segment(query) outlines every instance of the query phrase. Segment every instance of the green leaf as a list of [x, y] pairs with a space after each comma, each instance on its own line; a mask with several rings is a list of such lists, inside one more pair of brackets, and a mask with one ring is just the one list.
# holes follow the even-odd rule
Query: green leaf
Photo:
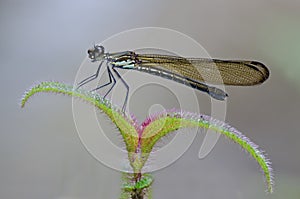
[[122, 190], [120, 199], [126, 199], [131, 198], [132, 195], [139, 195], [141, 194], [147, 196], [148, 199], [152, 198], [151, 193], [152, 195], [152, 190], [151, 186], [153, 182], [153, 178], [152, 175], [147, 173], [142, 175], [140, 179], [136, 181], [135, 175], [133, 174], [127, 173], [123, 173], [122, 176], [122, 182], [123, 180], [122, 186]]
[[21, 107], [24, 107], [29, 98], [35, 94], [40, 92], [65, 94], [66, 95], [78, 98], [90, 103], [107, 115], [110, 119], [116, 126], [120, 132], [123, 138], [126, 145], [127, 151], [131, 153], [135, 152], [138, 144], [138, 135], [135, 126], [135, 122], [129, 117], [116, 108], [111, 105], [111, 103], [101, 97], [101, 96], [94, 92], [87, 92], [83, 90], [75, 89], [71, 86], [66, 85], [62, 83], [56, 82], [41, 82], [28, 90], [23, 97], [21, 103]]
[[257, 145], [252, 142], [245, 136], [240, 132], [234, 128], [227, 124], [221, 121], [214, 119], [209, 116], [199, 114], [187, 113], [180, 111], [174, 111], [166, 111], [151, 118], [151, 117], [147, 119], [143, 126], [141, 146], [143, 163], [146, 162], [154, 146], [160, 139], [168, 134], [180, 129], [185, 128], [196, 128], [198, 127], [212, 130], [228, 138], [235, 143], [239, 144], [242, 148], [248, 152], [257, 162], [260, 166], [265, 176], [266, 181], [267, 185], [267, 189], [270, 194], [273, 190], [272, 170], [270, 161], [266, 158], [262, 151], [259, 149]]

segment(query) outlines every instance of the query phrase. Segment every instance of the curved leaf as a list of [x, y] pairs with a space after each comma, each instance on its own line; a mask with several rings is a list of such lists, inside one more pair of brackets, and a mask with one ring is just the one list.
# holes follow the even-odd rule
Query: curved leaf
[[21, 107], [24, 107], [29, 98], [35, 94], [41, 92], [48, 92], [64, 94], [70, 96], [79, 98], [93, 105], [107, 115], [116, 126], [120, 132], [123, 138], [126, 145], [127, 151], [133, 153], [136, 149], [138, 145], [138, 137], [135, 121], [130, 118], [123, 113], [119, 110], [111, 105], [108, 101], [102, 98], [101, 96], [94, 92], [89, 92], [79, 89], [73, 89], [73, 87], [62, 83], [56, 82], [41, 82], [28, 90], [22, 98]]
[[265, 156], [258, 146], [252, 142], [245, 136], [240, 132], [234, 128], [227, 124], [221, 121], [212, 118], [208, 116], [199, 114], [187, 113], [180, 111], [174, 111], [166, 111], [154, 117], [148, 119], [144, 122], [142, 132], [141, 131], [142, 136], [141, 147], [143, 158], [144, 163], [146, 162], [156, 142], [166, 135], [176, 130], [184, 128], [193, 128], [198, 127], [212, 130], [223, 135], [238, 144], [250, 154], [257, 162], [260, 166], [265, 176], [267, 187], [268, 192], [273, 192], [272, 172], [271, 163]]

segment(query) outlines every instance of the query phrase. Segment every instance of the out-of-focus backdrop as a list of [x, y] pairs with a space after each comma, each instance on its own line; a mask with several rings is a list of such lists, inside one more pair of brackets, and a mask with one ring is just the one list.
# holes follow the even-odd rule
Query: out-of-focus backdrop
[[[24, 91], [37, 82], [45, 80], [56, 80], [73, 84], [76, 73], [86, 55], [86, 51], [94, 42], [101, 41], [119, 32], [133, 28], [149, 26], [156, 26], [177, 30], [193, 38], [202, 45], [212, 57], [232, 59], [247, 59], [260, 60], [268, 66], [271, 72], [270, 78], [264, 85], [248, 88], [226, 88], [230, 95], [227, 106], [226, 121], [243, 132], [266, 151], [273, 164], [275, 179], [275, 189], [272, 195], [265, 193], [265, 186], [262, 175], [257, 164], [237, 146], [222, 137], [211, 153], [201, 161], [197, 157], [199, 148], [205, 135], [199, 134], [190, 148], [181, 158], [170, 166], [155, 173], [154, 198], [300, 198], [300, 143], [299, 121], [300, 107], [300, 1], [286, 0], [261, 1], [257, 0], [247, 1], [230, 0], [224, 1], [155, 1], [70, 1], [58, 0], [46, 1], [30, 0], [26, 1], [8, 0], [0, 2], [0, 88], [1, 92], [0, 173], [0, 198], [7, 199], [45, 199], [118, 198], [121, 174], [97, 162], [85, 149], [77, 135], [72, 115], [71, 101], [68, 97], [46, 94], [35, 96], [24, 109], [20, 108], [20, 99]], [[198, 92], [199, 99], [208, 100], [206, 96]], [[209, 111], [201, 107], [205, 113]]]

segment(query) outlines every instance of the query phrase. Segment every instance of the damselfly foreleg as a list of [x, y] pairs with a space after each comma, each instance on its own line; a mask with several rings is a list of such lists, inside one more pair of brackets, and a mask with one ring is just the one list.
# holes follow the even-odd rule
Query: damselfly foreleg
[[109, 82], [102, 85], [90, 91], [95, 91], [100, 89], [111, 84], [112, 82], [113, 84], [109, 90], [108, 90], [104, 96], [105, 99], [106, 97], [110, 92], [116, 83], [116, 80], [111, 71], [109, 67], [109, 65], [107, 62], [106, 66], [107, 64], [107, 71], [109, 79]]
[[100, 63], [96, 72], [96, 73], [86, 78], [80, 82], [78, 84], [77, 89], [86, 84], [92, 81], [98, 77], [103, 61], [100, 62], [102, 63]]

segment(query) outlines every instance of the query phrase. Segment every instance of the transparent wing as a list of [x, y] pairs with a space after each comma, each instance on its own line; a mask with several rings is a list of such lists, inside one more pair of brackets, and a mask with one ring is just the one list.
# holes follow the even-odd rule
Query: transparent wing
[[181, 76], [189, 78], [196, 81], [208, 83], [213, 84], [220, 84], [242, 86], [247, 86], [259, 84], [265, 81], [269, 76], [269, 71], [264, 64], [256, 61], [232, 60], [224, 60], [201, 58], [184, 58], [176, 56], [172, 56], [151, 54], [137, 54], [137, 58], [140, 66], [158, 69], [162, 69]]

